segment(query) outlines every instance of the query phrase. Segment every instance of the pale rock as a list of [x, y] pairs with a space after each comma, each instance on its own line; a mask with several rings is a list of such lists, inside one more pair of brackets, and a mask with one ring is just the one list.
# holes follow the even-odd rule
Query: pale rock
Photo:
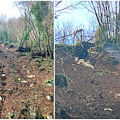
[[[94, 69], [94, 66], [90, 64], [90, 63], [89, 59], [86, 63], [84, 60], [85, 59], [78, 59], [78, 62], [75, 64], [81, 64], [85, 66], [86, 67], [90, 67], [88, 68]], [[77, 59], [79, 57], [75, 57], [77, 61]]]
[[31, 73], [30, 72], [30, 70], [27, 70], [27, 74]]
[[90, 61], [88, 60], [85, 62], [88, 64], [90, 64]]
[[54, 98], [50, 95], [47, 95], [46, 98], [47, 100], [52, 101], [53, 99]]
[[1, 96], [0, 97], [0, 101], [2, 101], [3, 100]]
[[30, 84], [30, 87], [33, 87], [34, 85], [35, 84]]
[[47, 115], [47, 119], [52, 119], [52, 116], [51, 115]]
[[4, 47], [6, 45], [2, 44], [1, 46]]
[[104, 111], [114, 111], [110, 108], [104, 108]]
[[84, 59], [78, 59], [80, 60], [76, 63], [79, 64], [84, 64], [85, 63]]
[[76, 71], [76, 68], [74, 68], [74, 71]]
[[29, 81], [20, 81], [23, 83], [27, 83]]
[[79, 59], [78, 57], [75, 57], [74, 60], [75, 63], [77, 63]]
[[4, 72], [1, 76], [1, 77], [4, 81], [6, 78], [6, 76]]
[[1, 77], [5, 77], [7, 75], [3, 74], [2, 73]]
[[115, 98], [120, 97], [120, 93], [115, 93]]
[[29, 75], [26, 77], [31, 78], [35, 77], [35, 75]]
[[21, 81], [21, 78], [18, 78], [19, 81]]
[[84, 63], [83, 65], [90, 68], [95, 69], [93, 68], [95, 67], [90, 64]]
[[50, 87], [54, 84], [51, 83], [47, 83], [45, 84]]

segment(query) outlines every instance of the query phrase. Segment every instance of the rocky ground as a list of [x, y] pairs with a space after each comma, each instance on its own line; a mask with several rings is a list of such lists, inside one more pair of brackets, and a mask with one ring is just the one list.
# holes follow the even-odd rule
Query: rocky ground
[[94, 69], [87, 67], [81, 64], [78, 64], [80, 65], [74, 63], [74, 57], [71, 57], [66, 54], [62, 51], [57, 49], [56, 54], [55, 66], [56, 80], [56, 90], [55, 88], [56, 96], [56, 102], [55, 100], [56, 107], [55, 114], [57, 119], [69, 119], [75, 119], [73, 118], [80, 119], [95, 119], [93, 118], [100, 119], [120, 119], [120, 112], [119, 114], [120, 108], [120, 63], [115, 62], [117, 61], [113, 61], [109, 58], [107, 54], [103, 55], [100, 59], [97, 60], [94, 66]]
[[[0, 118], [2, 119], [11, 118], [18, 119], [23, 119], [28, 118], [26, 119], [35, 118], [53, 118], [54, 114], [53, 108], [54, 106], [53, 97], [54, 92], [54, 88], [53, 83], [48, 85], [46, 83], [54, 78], [53, 70], [52, 72], [37, 66], [34, 62], [36, 61], [31, 59], [30, 55], [25, 55], [24, 53], [16, 52], [17, 48], [13, 46], [5, 45], [5, 44], [1, 42], [0, 45]], [[53, 68], [54, 67], [48, 64], [47, 68], [48, 67], [52, 67]]]

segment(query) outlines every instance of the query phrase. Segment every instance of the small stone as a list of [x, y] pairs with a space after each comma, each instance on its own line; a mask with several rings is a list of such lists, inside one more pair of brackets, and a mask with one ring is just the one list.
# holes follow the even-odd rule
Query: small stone
[[18, 78], [18, 81], [21, 81], [21, 78]]
[[29, 75], [26, 77], [31, 78], [35, 77], [35, 75]]
[[30, 84], [30, 87], [33, 87], [34, 85], [35, 84]]
[[104, 111], [112, 111], [112, 109], [110, 108], [104, 108]]
[[20, 81], [23, 83], [27, 83], [29, 81]]
[[88, 60], [85, 62], [88, 64], [90, 64], [90, 61]]
[[46, 83], [46, 86], [52, 87], [50, 86], [54, 85], [50, 83]]
[[116, 93], [115, 96], [115, 98], [120, 97], [120, 93]]
[[47, 100], [52, 101], [53, 101], [53, 97], [51, 95], [47, 95], [46, 98]]
[[0, 76], [3, 77], [7, 75], [3, 74]]
[[79, 61], [79, 57], [75, 57], [74, 60], [75, 64], [76, 63]]
[[31, 73], [30, 72], [30, 70], [27, 70], [27, 74]]
[[85, 63], [84, 59], [78, 59], [80, 60], [76, 63], [79, 64], [84, 64]]
[[3, 73], [1, 76], [1, 77], [4, 81], [6, 79], [6, 75]]
[[75, 71], [76, 71], [75, 67], [74, 70]]
[[47, 119], [52, 119], [52, 116], [51, 115], [47, 115]]
[[2, 101], [3, 100], [1, 96], [0, 97], [0, 101]]

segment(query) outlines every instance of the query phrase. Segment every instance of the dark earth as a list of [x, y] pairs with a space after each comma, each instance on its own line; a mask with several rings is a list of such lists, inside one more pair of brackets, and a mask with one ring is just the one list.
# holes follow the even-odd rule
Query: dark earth
[[[56, 105], [55, 113], [56, 119], [120, 119], [120, 63], [111, 58], [109, 58], [107, 53], [102, 55], [99, 59], [96, 59], [96, 61], [94, 65], [94, 69], [85, 66], [81, 64], [79, 65], [74, 63], [74, 57], [78, 57], [76, 56], [69, 56], [66, 51], [63, 50], [56, 47], [55, 69], [56, 77], [55, 81], [56, 81], [55, 93], [56, 93], [55, 105]], [[89, 61], [89, 58], [85, 58], [88, 59]]]
[[[49, 95], [53, 98], [54, 94], [54, 86], [46, 86], [46, 81], [54, 78], [53, 62], [52, 61], [52, 65], [46, 64], [45, 68], [38, 67], [35, 62], [35, 59], [33, 60], [30, 55], [24, 55], [26, 54], [20, 52], [16, 52], [18, 48], [5, 43], [0, 42], [0, 90], [0, 119], [6, 119], [10, 118], [19, 119], [32, 119], [49, 118], [53, 118], [54, 116], [54, 103], [53, 99], [49, 100], [45, 97]], [[52, 70], [47, 70], [52, 67]]]

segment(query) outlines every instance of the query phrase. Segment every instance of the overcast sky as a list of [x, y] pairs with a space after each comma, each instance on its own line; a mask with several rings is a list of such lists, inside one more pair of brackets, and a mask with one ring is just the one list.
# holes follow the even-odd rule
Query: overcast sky
[[20, 12], [18, 10], [14, 5], [14, 3], [13, 5], [14, 0], [1, 0], [0, 3], [0, 17], [1, 15], [5, 15], [8, 17], [6, 18], [16, 17], [20, 16]]
[[[60, 14], [61, 15], [57, 18], [59, 19], [55, 19], [55, 25], [58, 24], [62, 24], [63, 21], [67, 21], [68, 20], [74, 22], [74, 26], [73, 27], [79, 26], [84, 27], [85, 27], [87, 30], [90, 25], [90, 20], [94, 17], [95, 17], [93, 13], [87, 11], [89, 10], [85, 9], [81, 4], [79, 8], [68, 11], [68, 13], [64, 13]], [[57, 8], [55, 9], [60, 9], [64, 8], [64, 1], [63, 4], [62, 4]], [[68, 0], [67, 2], [69, 2]]]

